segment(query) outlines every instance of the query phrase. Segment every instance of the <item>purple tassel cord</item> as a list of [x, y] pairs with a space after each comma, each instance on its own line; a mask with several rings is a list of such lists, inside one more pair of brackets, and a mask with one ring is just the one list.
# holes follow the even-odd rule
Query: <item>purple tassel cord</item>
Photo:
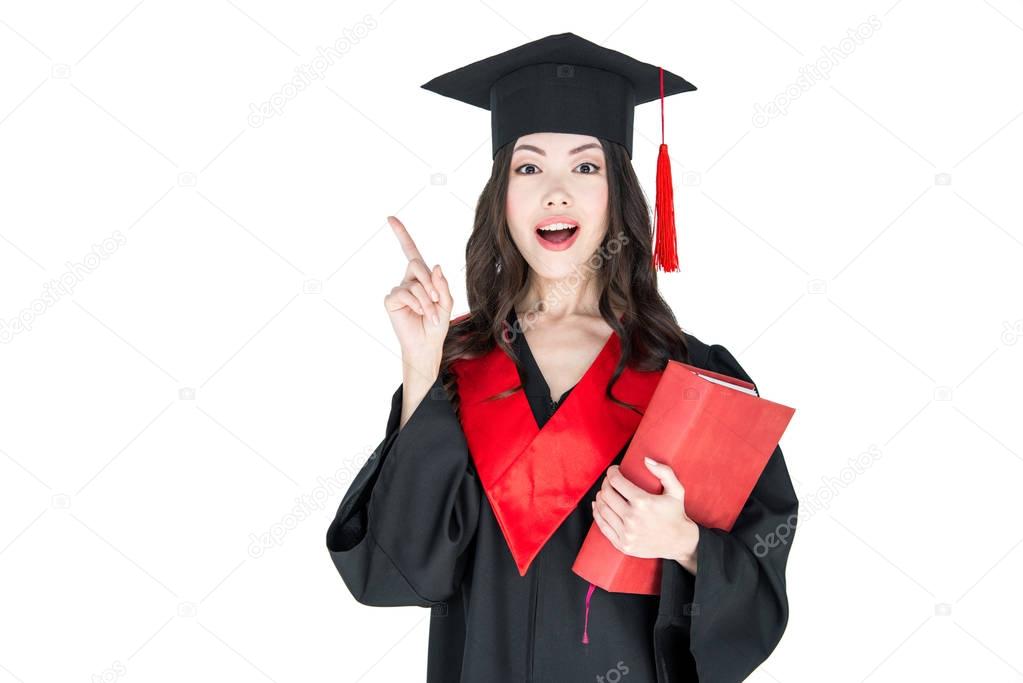
[[583, 644], [589, 644], [588, 631], [588, 620], [590, 608], [590, 599], [596, 587], [594, 584], [590, 583], [586, 597], [585, 604], [586, 609], [585, 609], [584, 632], [582, 640]]

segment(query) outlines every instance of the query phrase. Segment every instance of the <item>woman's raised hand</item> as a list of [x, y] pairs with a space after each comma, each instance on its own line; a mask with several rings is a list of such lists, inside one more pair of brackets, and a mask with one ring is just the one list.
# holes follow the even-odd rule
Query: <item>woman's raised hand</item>
[[408, 261], [405, 274], [400, 284], [392, 289], [384, 298], [384, 304], [399, 342], [404, 359], [426, 372], [438, 370], [442, 357], [443, 345], [449, 325], [453, 303], [447, 281], [442, 272], [439, 264], [429, 269], [404, 225], [395, 216], [387, 216], [388, 221]]

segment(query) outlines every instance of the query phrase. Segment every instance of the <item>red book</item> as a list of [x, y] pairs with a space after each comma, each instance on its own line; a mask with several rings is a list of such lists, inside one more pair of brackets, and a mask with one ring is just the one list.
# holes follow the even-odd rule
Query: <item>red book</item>
[[[752, 383], [676, 361], [669, 360], [620, 465], [621, 474], [649, 493], [660, 494], [664, 488], [642, 460], [644, 456], [669, 465], [685, 489], [685, 509], [688, 516], [701, 525], [730, 531], [795, 411], [790, 407], [759, 397]], [[655, 595], [660, 593], [662, 558], [638, 558], [619, 552], [593, 522], [572, 568], [577, 575], [607, 591]]]

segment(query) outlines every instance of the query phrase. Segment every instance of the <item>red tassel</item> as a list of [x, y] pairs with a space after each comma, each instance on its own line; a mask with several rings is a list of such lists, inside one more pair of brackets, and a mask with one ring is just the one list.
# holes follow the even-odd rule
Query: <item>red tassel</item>
[[653, 267], [659, 267], [664, 272], [679, 272], [679, 265], [677, 253], [673, 193], [670, 160], [667, 146], [664, 142], [664, 98], [663, 69], [660, 69], [662, 136], [657, 163], [655, 213], [655, 226], [656, 234], [653, 255]]
[[676, 243], [676, 236], [673, 201], [673, 193], [670, 162], [667, 145], [662, 143], [660, 146], [657, 165], [655, 214], [656, 228], [656, 241], [654, 253], [654, 260], [655, 266], [660, 266], [663, 272], [677, 272], [679, 268]]

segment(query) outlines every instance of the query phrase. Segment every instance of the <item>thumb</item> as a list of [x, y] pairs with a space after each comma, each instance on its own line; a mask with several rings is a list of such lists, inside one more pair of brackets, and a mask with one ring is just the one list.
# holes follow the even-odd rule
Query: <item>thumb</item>
[[666, 464], [657, 462], [648, 457], [643, 457], [648, 468], [659, 480], [662, 484], [664, 489], [664, 493], [676, 499], [682, 500], [684, 496], [684, 487], [678, 479], [672, 469]]

